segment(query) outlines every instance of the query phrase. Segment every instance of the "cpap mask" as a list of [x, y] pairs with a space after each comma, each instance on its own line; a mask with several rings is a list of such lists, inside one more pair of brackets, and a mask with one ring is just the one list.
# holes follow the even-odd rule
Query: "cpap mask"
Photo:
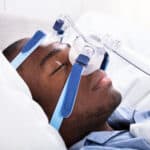
[[69, 59], [72, 65], [75, 63], [77, 57], [81, 54], [82, 54], [89, 57], [90, 59], [85, 69], [84, 67], [83, 75], [87, 75], [92, 73], [96, 70], [101, 68], [102, 69], [104, 70], [107, 65], [108, 58], [108, 54], [105, 49], [103, 45], [98, 41], [93, 38], [93, 36], [89, 35], [86, 36], [81, 33], [76, 26], [69, 16], [62, 16], [57, 20], [53, 26], [53, 39], [55, 36], [55, 39], [61, 43], [67, 43], [71, 45], [71, 50], [69, 54]]
[[138, 69], [148, 75], [150, 75], [150, 67], [149, 63], [142, 60], [137, 54], [130, 51], [126, 51], [126, 49], [122, 49], [120, 41], [113, 40], [110, 36], [106, 35], [102, 37], [94, 35], [88, 35], [86, 36], [81, 33], [70, 18], [68, 16], [64, 16], [55, 21], [53, 28], [54, 33], [53, 36], [49, 36], [41, 31], [37, 31], [33, 36], [26, 44], [19, 53], [14, 59], [11, 63], [16, 70], [38, 46], [43, 45], [48, 43], [46, 42], [53, 42], [50, 40], [54, 39], [55, 43], [57, 41], [64, 43], [68, 43], [71, 45], [71, 49], [69, 53], [69, 59], [72, 65], [72, 68], [59, 98], [55, 109], [51, 119], [50, 123], [55, 129], [59, 130], [61, 126], [62, 122], [64, 118], [68, 118], [71, 114], [73, 110], [81, 78], [84, 75], [88, 75], [92, 73], [98, 69], [105, 69], [108, 63], [108, 59], [109, 57], [108, 53], [111, 52], [115, 53], [117, 55]]
[[[82, 75], [86, 75], [90, 74], [99, 69], [105, 69], [108, 61], [108, 55], [103, 46], [100, 42], [98, 42], [90, 36], [86, 36], [82, 35], [80, 31], [78, 30], [73, 22], [68, 16], [64, 16], [56, 21], [53, 27], [55, 34], [60, 42], [66, 42], [70, 44], [72, 48], [71, 49], [69, 53], [69, 59], [72, 65], [72, 68], [61, 94], [54, 112], [51, 119], [50, 124], [58, 130], [59, 130], [61, 125], [64, 118], [68, 118], [71, 114], [73, 110], [78, 90], [81, 78]], [[68, 33], [72, 32], [71, 36], [69, 36], [70, 34]]]

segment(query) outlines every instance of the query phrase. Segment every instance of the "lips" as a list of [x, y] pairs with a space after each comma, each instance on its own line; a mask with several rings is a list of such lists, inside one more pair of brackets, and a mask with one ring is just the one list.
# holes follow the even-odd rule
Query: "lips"
[[94, 85], [92, 89], [92, 90], [96, 90], [100, 88], [112, 85], [112, 83], [111, 79], [107, 77], [106, 73], [103, 71], [98, 71], [94, 77], [93, 81], [94, 79], [93, 83], [94, 82], [93, 86]]

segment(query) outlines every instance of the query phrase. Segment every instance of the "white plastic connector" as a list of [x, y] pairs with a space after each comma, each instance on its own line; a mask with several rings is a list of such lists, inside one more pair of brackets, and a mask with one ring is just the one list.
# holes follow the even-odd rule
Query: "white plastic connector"
[[72, 65], [75, 63], [76, 59], [79, 55], [79, 54], [83, 54], [89, 57], [90, 59], [89, 63], [88, 64], [84, 70], [83, 75], [87, 75], [92, 73], [100, 68], [101, 65], [104, 58], [105, 50], [102, 46], [100, 47], [94, 46], [96, 45], [92, 42], [93, 38], [92, 41], [90, 38], [92, 37], [88, 37], [89, 42], [87, 43], [82, 40], [82, 38], [78, 38], [72, 45], [71, 51], [70, 51], [69, 55], [69, 59]]

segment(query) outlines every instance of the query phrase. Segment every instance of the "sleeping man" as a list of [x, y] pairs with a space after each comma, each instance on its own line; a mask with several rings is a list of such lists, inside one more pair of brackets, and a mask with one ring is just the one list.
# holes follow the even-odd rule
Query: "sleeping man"
[[[147, 141], [142, 138], [138, 137], [134, 137], [129, 131], [129, 125], [138, 121], [142, 120], [145, 116], [149, 117], [149, 112], [139, 113], [133, 110], [129, 110], [128, 108], [119, 108], [115, 111], [114, 111], [121, 102], [121, 97], [120, 93], [113, 88], [111, 80], [107, 76], [104, 71], [98, 70], [87, 76], [82, 76], [80, 85], [75, 105], [73, 112], [70, 117], [64, 120], [60, 130], [60, 133], [64, 140], [67, 146], [74, 150], [81, 149], [85, 149], [114, 150], [119, 150], [122, 148], [128, 150], [136, 149], [145, 150], [150, 149], [150, 146]], [[56, 42], [45, 46], [40, 46], [18, 67], [17, 71], [26, 83], [31, 91], [33, 98], [44, 110], [49, 120], [51, 119], [53, 113], [59, 97], [72, 66], [71, 65], [68, 58], [68, 54], [71, 48], [69, 44]], [[24, 38], [14, 43], [5, 49], [3, 53], [9, 61], [12, 61], [15, 57], [29, 40], [28, 38]]]

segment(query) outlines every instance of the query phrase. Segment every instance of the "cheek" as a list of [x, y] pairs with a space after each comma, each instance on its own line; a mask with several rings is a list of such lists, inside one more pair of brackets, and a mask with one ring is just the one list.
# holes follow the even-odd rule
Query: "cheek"
[[81, 87], [80, 85], [79, 91], [77, 97], [75, 108], [75, 113], [80, 112], [80, 113], [84, 113], [88, 110], [92, 111], [91, 112], [97, 109], [102, 109], [104, 112], [109, 111], [112, 109], [114, 109], [114, 105], [116, 104], [115, 96], [113, 95], [116, 95], [112, 89], [112, 87], [104, 87], [97, 89], [99, 90], [93, 91], [88, 87], [90, 87], [89, 82], [87, 82], [88, 84], [81, 82]]
[[61, 74], [63, 75], [59, 76], [55, 75], [57, 76], [47, 76], [45, 80], [44, 79], [45, 87], [45, 91], [46, 97], [50, 98], [52, 101], [56, 103], [57, 102], [59, 97], [61, 93], [66, 80], [66, 75]]
[[64, 80], [62, 79], [57, 79], [55, 82], [54, 80], [50, 82], [50, 89], [51, 97], [56, 99], [56, 101], [59, 97], [64, 85]]
[[54, 110], [58, 100], [64, 84], [64, 79], [62, 75], [60, 78], [55, 79], [45, 75], [42, 75], [42, 78], [41, 78], [39, 86], [38, 91], [36, 91], [36, 98], [37, 102], [41, 105], [47, 114], [50, 119], [52, 114], [52, 113]]
[[50, 77], [47, 77], [50, 79], [48, 79], [50, 84], [50, 88], [52, 92], [53, 90], [52, 94], [52, 97], [56, 97], [55, 98], [57, 101], [62, 91], [67, 79], [70, 72], [70, 66], [62, 70], [54, 75]]

